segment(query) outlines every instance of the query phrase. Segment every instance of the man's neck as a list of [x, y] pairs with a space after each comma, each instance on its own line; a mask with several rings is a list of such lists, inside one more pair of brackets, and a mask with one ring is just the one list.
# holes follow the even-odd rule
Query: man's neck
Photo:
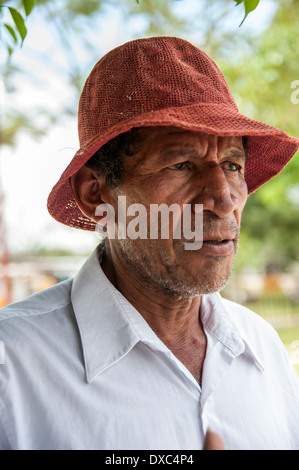
[[200, 319], [201, 296], [196, 296], [185, 299], [174, 299], [171, 295], [167, 296], [163, 293], [147, 289], [132, 271], [128, 276], [128, 268], [124, 267], [121, 263], [114, 263], [109, 251], [104, 254], [101, 266], [105, 274], [110, 281], [136, 309], [143, 317], [152, 329], [161, 340], [173, 353], [191, 372], [198, 382], [200, 381], [201, 373], [206, 350], [206, 339]]

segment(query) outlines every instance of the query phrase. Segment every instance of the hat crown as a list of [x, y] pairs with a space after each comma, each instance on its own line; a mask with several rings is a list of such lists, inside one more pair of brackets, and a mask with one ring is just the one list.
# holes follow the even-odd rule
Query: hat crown
[[79, 137], [81, 146], [85, 145], [96, 136], [99, 136], [123, 121], [156, 111], [182, 107], [195, 104], [224, 104], [238, 112], [237, 107], [222, 73], [213, 61], [203, 52], [185, 40], [172, 37], [156, 37], [152, 38], [134, 40], [114, 49], [97, 62], [89, 76], [83, 89], [79, 103], [78, 122]]

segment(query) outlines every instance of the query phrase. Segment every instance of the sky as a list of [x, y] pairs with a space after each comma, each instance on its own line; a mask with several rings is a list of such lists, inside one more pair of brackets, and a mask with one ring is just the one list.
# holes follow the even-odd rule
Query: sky
[[[66, 227], [53, 220], [46, 210], [47, 197], [53, 187], [79, 147], [76, 117], [67, 117], [60, 119], [58, 123], [50, 127], [46, 135], [38, 138], [24, 132], [20, 133], [15, 147], [2, 147], [0, 157], [0, 175], [5, 196], [5, 216], [8, 248], [12, 254], [41, 247], [69, 249], [78, 253], [89, 253], [96, 245], [98, 241], [95, 234]], [[51, 28], [40, 20], [39, 16], [33, 14], [28, 22], [29, 32], [22, 49], [16, 51], [13, 60], [22, 66], [23, 73], [17, 76], [17, 92], [6, 95], [0, 82], [1, 109], [8, 107], [15, 107], [20, 110], [28, 111], [42, 103], [44, 108], [59, 116], [62, 108], [75, 99], [63, 72], [67, 70], [67, 64], [59, 46], [55, 41]], [[113, 10], [108, 10], [106, 15], [99, 17], [95, 28], [89, 32], [89, 38], [98, 45], [98, 59], [108, 51], [125, 42], [139, 36], [143, 26], [142, 21], [125, 24], [122, 15]], [[272, 1], [261, 0], [258, 9], [249, 16], [242, 28], [258, 30], [263, 28], [273, 12]], [[80, 64], [90, 71], [95, 57], [88, 57], [79, 42], [75, 42], [75, 55]], [[244, 15], [241, 9], [231, 17], [236, 28]], [[192, 9], [196, 0], [185, 0], [185, 6]], [[40, 116], [37, 123], [42, 122], [44, 118]], [[4, 58], [0, 52], [0, 62]]]

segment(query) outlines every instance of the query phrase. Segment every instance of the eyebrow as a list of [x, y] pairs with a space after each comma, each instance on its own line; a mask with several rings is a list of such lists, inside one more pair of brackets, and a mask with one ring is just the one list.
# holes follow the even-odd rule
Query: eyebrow
[[246, 161], [246, 151], [243, 149], [244, 150], [233, 148], [227, 152], [227, 155], [235, 159], [240, 159]]
[[160, 158], [161, 158], [166, 161], [177, 157], [190, 158], [199, 157], [199, 154], [197, 150], [193, 149], [183, 148], [176, 148], [168, 149], [161, 153]]
[[[200, 157], [200, 156], [197, 150], [193, 149], [183, 148], [171, 148], [173, 149], [168, 149], [161, 153], [160, 158], [167, 162], [167, 161], [177, 157], [188, 158]], [[225, 153], [224, 156], [246, 161], [246, 151], [244, 148], [243, 150], [235, 148], [232, 148]]]

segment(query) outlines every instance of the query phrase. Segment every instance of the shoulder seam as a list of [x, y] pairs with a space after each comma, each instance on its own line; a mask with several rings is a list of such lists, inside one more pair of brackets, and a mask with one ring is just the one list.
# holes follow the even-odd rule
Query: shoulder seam
[[26, 310], [19, 313], [13, 313], [9, 316], [7, 316], [3, 318], [0, 317], [0, 323], [15, 318], [32, 317], [41, 315], [45, 315], [65, 307], [72, 303], [69, 299], [68, 302], [58, 305], [51, 309], [40, 311], [34, 312], [30, 312], [30, 309], [23, 309]]
[[[23, 300], [7, 306], [2, 309], [4, 311], [5, 309], [7, 313], [3, 313], [2, 316], [0, 310], [0, 323], [13, 318], [31, 317], [41, 315], [45, 315], [55, 311], [59, 309], [67, 307], [68, 305], [72, 303], [70, 292], [62, 299], [57, 299], [57, 304], [52, 306], [44, 306], [44, 308], [39, 307], [39, 305], [34, 303], [30, 301], [30, 297]], [[47, 291], [45, 290], [31, 296], [32, 299], [40, 294], [42, 296]]]

